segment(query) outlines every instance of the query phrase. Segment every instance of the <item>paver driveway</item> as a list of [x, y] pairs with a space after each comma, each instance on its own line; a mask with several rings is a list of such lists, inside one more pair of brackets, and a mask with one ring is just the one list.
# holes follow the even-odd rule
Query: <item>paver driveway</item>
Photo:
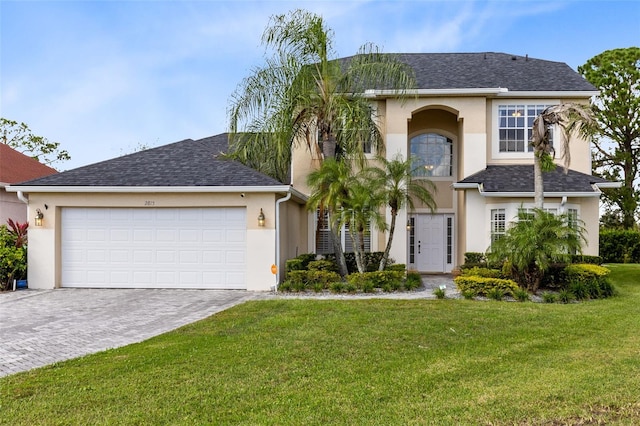
[[201, 319], [245, 301], [262, 297], [261, 293], [233, 290], [114, 289], [58, 289], [45, 291], [27, 290], [0, 294], [0, 377], [107, 349], [138, 342]]

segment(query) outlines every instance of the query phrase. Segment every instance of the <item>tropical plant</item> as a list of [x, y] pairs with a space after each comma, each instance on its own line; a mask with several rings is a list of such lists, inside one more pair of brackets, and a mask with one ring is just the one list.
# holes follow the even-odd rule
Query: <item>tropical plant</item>
[[553, 171], [556, 166], [554, 162], [555, 149], [551, 145], [550, 135], [552, 126], [558, 125], [561, 131], [560, 143], [562, 147], [562, 156], [565, 173], [567, 172], [571, 161], [569, 144], [572, 136], [577, 133], [582, 137], [586, 138], [593, 133], [594, 121], [590, 110], [583, 105], [567, 103], [548, 107], [534, 120], [532, 132], [531, 143], [534, 150], [534, 204], [536, 208], [542, 209], [544, 204], [543, 171]]
[[381, 202], [379, 200], [379, 193], [371, 190], [369, 183], [364, 175], [360, 173], [348, 183], [348, 198], [342, 207], [341, 214], [342, 218], [341, 222], [347, 224], [349, 232], [353, 245], [356, 263], [359, 273], [367, 272], [367, 258], [365, 255], [365, 234], [370, 228], [370, 224], [374, 224], [377, 229], [386, 229], [386, 224], [378, 208]]
[[418, 200], [433, 212], [436, 208], [436, 204], [433, 198], [433, 194], [437, 189], [431, 180], [413, 178], [414, 169], [411, 158], [405, 160], [401, 154], [397, 154], [390, 161], [381, 155], [377, 157], [378, 167], [371, 167], [373, 178], [370, 184], [374, 191], [379, 192], [381, 199], [390, 208], [391, 218], [388, 238], [384, 253], [379, 265], [380, 272], [385, 269], [388, 259], [396, 226], [397, 216], [400, 210], [406, 206], [412, 209], [414, 208], [414, 199]]
[[607, 207], [617, 207], [617, 211], [608, 209], [611, 214], [621, 213], [621, 224], [624, 229], [632, 229], [636, 223], [636, 214], [640, 195], [634, 183], [640, 174], [638, 160], [640, 156], [640, 86], [640, 47], [630, 47], [605, 51], [595, 56], [578, 68], [578, 72], [597, 88], [599, 92], [591, 105], [598, 126], [597, 137], [593, 139], [594, 153], [593, 169], [595, 174], [610, 180], [623, 181], [622, 188], [614, 188], [603, 190], [603, 199]]
[[289, 177], [292, 145], [306, 144], [315, 159], [354, 157], [364, 164], [364, 146], [370, 144], [375, 150], [381, 147], [382, 139], [372, 105], [365, 95], [367, 89], [382, 88], [395, 90], [401, 98], [416, 85], [412, 69], [391, 55], [381, 53], [373, 43], [362, 46], [357, 55], [345, 60], [334, 59], [333, 31], [326, 26], [322, 17], [303, 10], [296, 10], [288, 14], [273, 16], [261, 39], [267, 50], [273, 49], [273, 57], [267, 58], [265, 66], [254, 69], [251, 75], [242, 81], [232, 96], [230, 111], [230, 133], [232, 157], [284, 182]]
[[307, 208], [313, 212], [320, 210], [320, 218], [325, 218], [324, 211], [328, 212], [330, 236], [340, 275], [344, 278], [348, 273], [344, 252], [339, 235], [342, 224], [342, 206], [349, 201], [349, 187], [354, 177], [351, 168], [347, 163], [338, 161], [334, 159], [326, 159], [318, 170], [311, 172], [307, 178], [307, 183], [312, 190], [307, 202]]
[[[0, 225], [0, 291], [9, 289], [14, 279], [20, 279], [24, 277], [27, 269], [27, 260], [25, 240], [15, 234], [16, 233], [8, 229], [6, 225]], [[17, 240], [22, 239], [22, 241]]]
[[9, 226], [8, 229], [9, 234], [14, 238], [15, 242], [15, 247], [20, 248], [27, 245], [27, 231], [29, 226], [28, 222], [22, 223], [17, 222], [9, 218], [7, 222]]
[[544, 274], [554, 262], [568, 262], [571, 258], [571, 253], [580, 252], [582, 243], [586, 241], [584, 237], [585, 230], [582, 222], [574, 219], [570, 222], [568, 213], [558, 215], [539, 209], [534, 209], [533, 213], [520, 209], [517, 220], [510, 225], [504, 236], [493, 243], [488, 254], [489, 260], [497, 262], [506, 261], [511, 265], [512, 276], [516, 278], [520, 285], [535, 293], [539, 287]]

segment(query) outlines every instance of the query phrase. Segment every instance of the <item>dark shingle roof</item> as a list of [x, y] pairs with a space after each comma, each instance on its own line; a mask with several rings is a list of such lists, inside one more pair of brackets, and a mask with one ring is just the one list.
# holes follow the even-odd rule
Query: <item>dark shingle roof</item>
[[399, 60], [408, 64], [414, 69], [419, 89], [505, 88], [511, 91], [594, 91], [598, 90], [565, 63], [544, 60], [502, 53], [485, 52], [487, 53], [411, 53], [395, 54]]
[[14, 186], [170, 186], [282, 186], [282, 183], [238, 162], [220, 157], [219, 153], [228, 151], [228, 134], [222, 134], [197, 140], [189, 139], [67, 171], [59, 174], [24, 182]]
[[[506, 193], [510, 192], [519, 193], [534, 193], [534, 176], [533, 165], [489, 165], [486, 169], [476, 173], [458, 182], [458, 184], [471, 183], [478, 183], [483, 185], [484, 192]], [[563, 168], [559, 166], [554, 171], [543, 173], [544, 185], [544, 191], [561, 193], [568, 192], [596, 192], [591, 184], [610, 182], [604, 179], [572, 170], [565, 174]]]

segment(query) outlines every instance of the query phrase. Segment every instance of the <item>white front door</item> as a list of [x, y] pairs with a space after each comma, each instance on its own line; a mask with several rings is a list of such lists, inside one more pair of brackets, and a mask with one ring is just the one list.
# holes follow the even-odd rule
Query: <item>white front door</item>
[[414, 260], [410, 263], [412, 267], [421, 272], [440, 272], [438, 273], [450, 272], [453, 266], [453, 215], [449, 214], [421, 214], [413, 216], [413, 224], [412, 233], [409, 246], [410, 254], [409, 258]]

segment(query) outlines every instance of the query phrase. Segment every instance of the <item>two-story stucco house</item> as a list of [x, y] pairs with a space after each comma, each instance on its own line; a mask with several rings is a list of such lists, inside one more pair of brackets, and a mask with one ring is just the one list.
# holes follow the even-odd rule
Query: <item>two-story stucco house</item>
[[[151, 287], [271, 289], [282, 274], [272, 274], [271, 264], [283, 269], [285, 260], [302, 253], [328, 251], [321, 238], [316, 238], [316, 214], [306, 210], [306, 175], [318, 164], [304, 147], [294, 150], [291, 183], [281, 183], [217, 154], [227, 149], [226, 134], [194, 141], [190, 139], [9, 187], [29, 198], [30, 218], [39, 208], [45, 215], [43, 226], [30, 229], [29, 286], [37, 288], [72, 287]], [[465, 251], [484, 252], [521, 209], [533, 206], [533, 155], [528, 145], [533, 120], [546, 106], [568, 102], [588, 103], [597, 90], [566, 64], [500, 53], [442, 54], [398, 54], [416, 72], [418, 87], [414, 98], [401, 102], [393, 93], [375, 88], [365, 91], [379, 118], [385, 144], [384, 156], [414, 156], [421, 166], [416, 178], [429, 178], [437, 185], [435, 212], [420, 207], [400, 213], [400, 222], [408, 225], [396, 231], [391, 255], [396, 261], [421, 272], [448, 272], [463, 261]], [[588, 240], [583, 253], [598, 254], [599, 189], [616, 184], [591, 176], [590, 143], [577, 139], [571, 143], [571, 169], [565, 176], [561, 169], [545, 175], [545, 208], [567, 212], [585, 222]], [[387, 235], [373, 229], [367, 242], [370, 251], [384, 250]]]

